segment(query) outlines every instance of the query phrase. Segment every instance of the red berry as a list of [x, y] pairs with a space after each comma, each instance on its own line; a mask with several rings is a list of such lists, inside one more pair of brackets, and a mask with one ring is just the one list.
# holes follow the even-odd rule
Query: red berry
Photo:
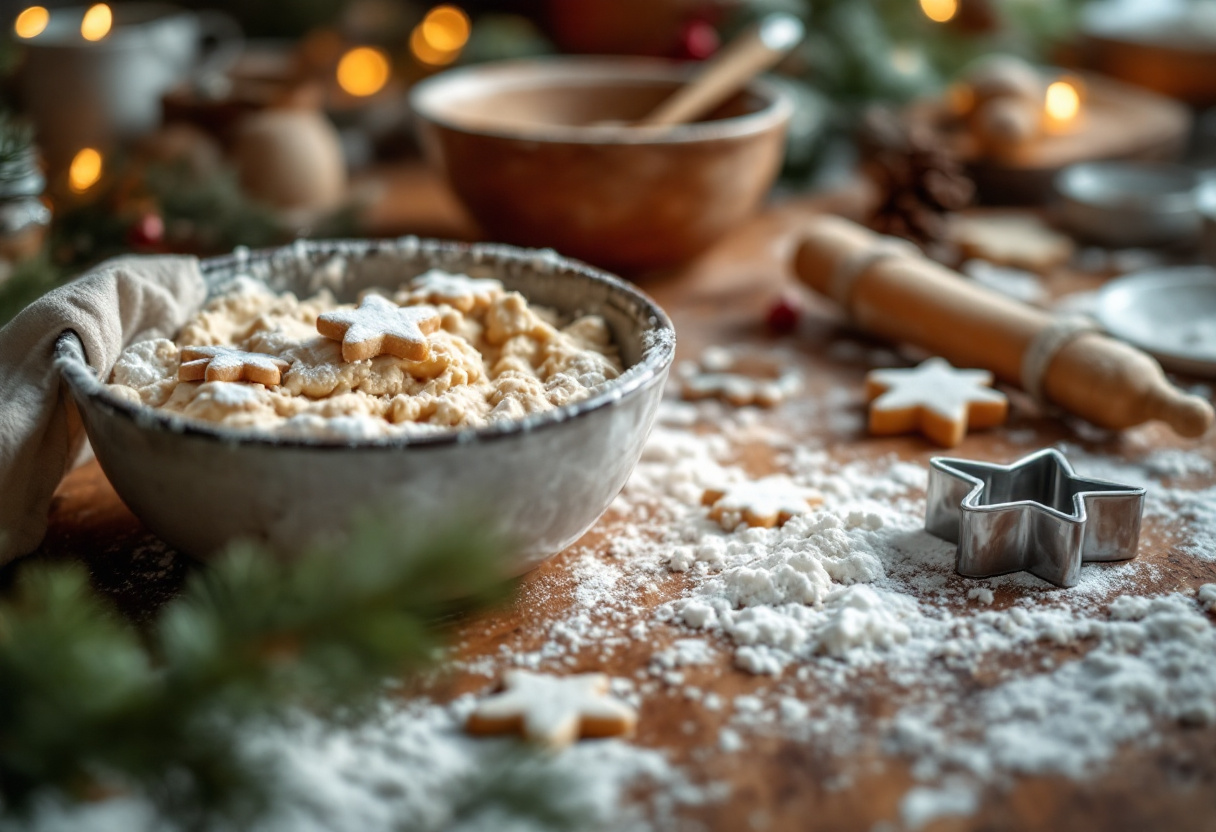
[[128, 234], [128, 240], [131, 245], [138, 248], [150, 249], [158, 247], [164, 240], [165, 227], [163, 219], [158, 213], [145, 213], [130, 228]]
[[780, 334], [789, 333], [797, 329], [803, 314], [803, 307], [801, 299], [795, 294], [787, 291], [782, 293], [769, 309], [766, 318], [767, 327], [773, 332]]
[[688, 60], [704, 60], [712, 56], [717, 50], [720, 44], [718, 33], [712, 25], [703, 20], [690, 20], [682, 26], [679, 36], [677, 52], [677, 57]]

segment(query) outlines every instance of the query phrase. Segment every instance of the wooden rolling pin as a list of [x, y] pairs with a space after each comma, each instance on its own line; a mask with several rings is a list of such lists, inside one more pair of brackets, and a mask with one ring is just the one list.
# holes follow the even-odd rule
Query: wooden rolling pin
[[1048, 313], [985, 288], [858, 225], [835, 216], [817, 217], [796, 253], [793, 267], [801, 282], [841, 303], [861, 329], [896, 341], [914, 344], [946, 358], [958, 367], [979, 367], [1103, 428], [1119, 430], [1159, 418], [1184, 437], [1204, 435], [1216, 418], [1212, 405], [1169, 384], [1158, 362], [1140, 350], [1091, 330], [1065, 324]]

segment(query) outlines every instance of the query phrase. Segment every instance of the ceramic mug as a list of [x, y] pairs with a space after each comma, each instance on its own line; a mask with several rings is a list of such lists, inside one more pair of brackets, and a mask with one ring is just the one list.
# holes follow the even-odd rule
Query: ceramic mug
[[112, 30], [102, 39], [93, 43], [82, 38], [80, 30], [86, 7], [54, 9], [45, 31], [23, 42], [26, 50], [19, 86], [24, 107], [36, 126], [40, 146], [52, 167], [65, 166], [79, 149], [90, 146], [101, 148], [154, 129], [161, 121], [161, 97], [167, 90], [189, 78], [218, 74], [236, 58], [242, 46], [239, 26], [228, 16], [213, 12], [191, 12], [169, 5], [154, 3], [115, 4]]

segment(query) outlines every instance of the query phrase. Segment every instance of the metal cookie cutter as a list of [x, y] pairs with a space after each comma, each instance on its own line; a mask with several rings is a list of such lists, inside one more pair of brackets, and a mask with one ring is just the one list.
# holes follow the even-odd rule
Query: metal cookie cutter
[[958, 544], [956, 569], [966, 577], [987, 577], [1024, 570], [1062, 588], [1076, 585], [1082, 562], [1127, 560], [1136, 555], [1146, 489], [1076, 476], [1065, 456], [1053, 449], [1044, 449], [1009, 465], [939, 457], [931, 459], [925, 527], [931, 534]]

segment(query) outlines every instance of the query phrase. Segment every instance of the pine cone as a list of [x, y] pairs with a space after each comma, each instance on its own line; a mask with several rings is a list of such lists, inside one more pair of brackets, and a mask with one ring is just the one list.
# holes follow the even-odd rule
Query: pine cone
[[865, 113], [859, 137], [864, 169], [877, 187], [881, 198], [868, 223], [875, 231], [905, 238], [922, 245], [940, 241], [946, 232], [947, 215], [969, 205], [974, 194], [974, 185], [967, 176], [959, 159], [952, 155], [930, 131], [913, 129], [905, 124], [890, 110], [875, 108]]

